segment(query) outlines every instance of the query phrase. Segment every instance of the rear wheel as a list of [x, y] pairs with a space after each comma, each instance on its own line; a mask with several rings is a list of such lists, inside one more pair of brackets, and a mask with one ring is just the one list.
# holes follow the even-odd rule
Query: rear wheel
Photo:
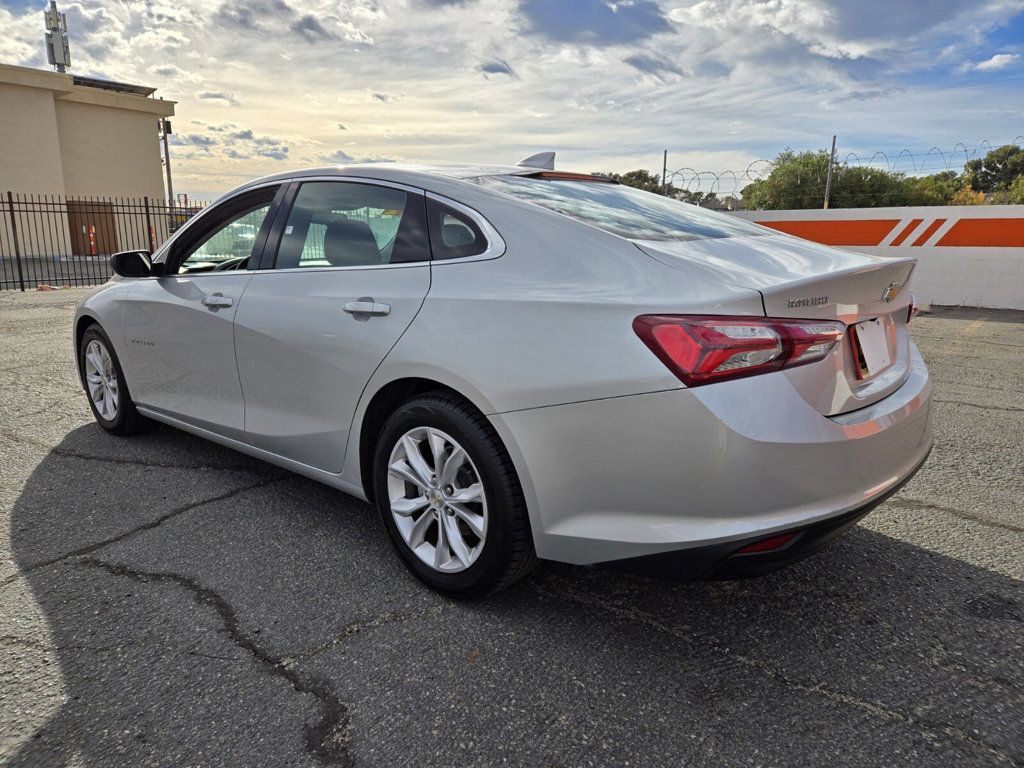
[[131, 399], [123, 372], [109, 339], [99, 326], [94, 323], [83, 334], [79, 350], [79, 365], [81, 377], [94, 417], [102, 427], [113, 434], [128, 435], [141, 431], [149, 422], [138, 413]]
[[526, 508], [518, 478], [506, 450], [486, 418], [459, 398], [443, 393], [422, 395], [400, 406], [385, 423], [375, 453], [374, 476], [375, 498], [383, 523], [404, 562], [418, 578], [436, 590], [457, 597], [479, 597], [504, 588], [525, 575], [536, 562]]

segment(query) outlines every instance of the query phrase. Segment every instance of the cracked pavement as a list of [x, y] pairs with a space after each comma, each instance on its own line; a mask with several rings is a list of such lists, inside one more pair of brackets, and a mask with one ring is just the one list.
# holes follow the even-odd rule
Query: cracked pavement
[[783, 573], [752, 581], [680, 585], [548, 563], [517, 587], [483, 602], [455, 603], [425, 590], [404, 571], [370, 507], [338, 492], [190, 436], [160, 427], [131, 440], [109, 436], [93, 423], [73, 368], [69, 326], [78, 289], [44, 295], [0, 293], [0, 696], [0, 763], [12, 766], [361, 766], [438, 765], [618, 766], [691, 765], [812, 766], [1023, 766], [1024, 750], [1024, 313], [948, 309], [915, 319], [914, 332], [935, 380], [936, 446], [916, 479], [832, 547]]

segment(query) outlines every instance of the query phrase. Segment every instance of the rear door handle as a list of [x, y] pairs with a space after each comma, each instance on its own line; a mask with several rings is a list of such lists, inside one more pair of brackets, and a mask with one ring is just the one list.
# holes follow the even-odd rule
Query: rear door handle
[[212, 309], [225, 308], [232, 306], [234, 300], [221, 294], [212, 294], [202, 298], [201, 303], [206, 306]]
[[358, 301], [347, 302], [343, 308], [345, 312], [356, 316], [356, 319], [366, 319], [358, 316], [385, 316], [389, 314], [391, 310], [390, 305], [383, 303], [378, 303], [370, 299], [361, 299]]

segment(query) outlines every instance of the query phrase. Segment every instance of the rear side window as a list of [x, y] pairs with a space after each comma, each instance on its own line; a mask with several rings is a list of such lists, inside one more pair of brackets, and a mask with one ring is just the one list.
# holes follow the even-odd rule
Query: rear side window
[[771, 233], [764, 228], [736, 217], [703, 209], [674, 199], [636, 189], [630, 186], [605, 182], [528, 178], [519, 176], [493, 176], [480, 179], [481, 184], [629, 239], [638, 240], [686, 240], [740, 236], [762, 236]]
[[429, 251], [424, 223], [423, 196], [393, 188], [360, 183], [331, 181], [302, 183], [283, 231], [275, 265], [277, 269], [295, 268], [360, 267], [429, 260]]
[[432, 255], [435, 260], [459, 258], [478, 255], [487, 250], [488, 244], [478, 225], [469, 217], [444, 204], [432, 199], [427, 199], [427, 213]]

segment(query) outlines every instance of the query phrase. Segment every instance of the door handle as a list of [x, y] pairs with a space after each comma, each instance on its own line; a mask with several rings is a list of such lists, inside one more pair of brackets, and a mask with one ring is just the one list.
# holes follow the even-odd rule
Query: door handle
[[391, 310], [390, 305], [383, 303], [378, 303], [370, 299], [361, 299], [358, 301], [347, 302], [343, 308], [345, 312], [353, 315], [358, 319], [365, 319], [369, 316], [385, 316], [389, 314]]
[[232, 306], [233, 302], [232, 298], [224, 296], [218, 293], [203, 297], [201, 301], [202, 304], [212, 309], [226, 308]]

